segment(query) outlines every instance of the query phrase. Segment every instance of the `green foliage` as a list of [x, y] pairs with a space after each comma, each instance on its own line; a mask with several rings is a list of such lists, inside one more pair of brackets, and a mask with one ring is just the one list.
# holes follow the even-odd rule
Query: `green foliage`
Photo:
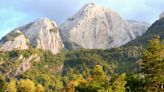
[[72, 68], [74, 73], [75, 72], [81, 73], [85, 70], [90, 71], [89, 69], [94, 69], [92, 68], [96, 65], [100, 65], [104, 66], [104, 68], [105, 72], [112, 73], [113, 69], [114, 71], [120, 74], [126, 72], [126, 73], [130, 73], [138, 71], [139, 67], [139, 66], [136, 62], [141, 56], [141, 49], [136, 47], [132, 48], [122, 48], [107, 50], [102, 50], [94, 49], [90, 50], [86, 49], [82, 49], [70, 51], [67, 53], [66, 54], [66, 61], [64, 63], [64, 74], [69, 73]]
[[[32, 55], [37, 54], [41, 57], [39, 63], [37, 62], [32, 63], [32, 67], [27, 71], [23, 74], [16, 77], [23, 79], [29, 79], [33, 81], [37, 84], [40, 84], [44, 86], [45, 90], [46, 91], [51, 92], [55, 91], [59, 91], [65, 86], [72, 80], [76, 80], [79, 76], [80, 73], [83, 78], [87, 78], [91, 76], [96, 76], [96, 75], [91, 75], [93, 74], [92, 70], [96, 65], [100, 65], [104, 67], [103, 68], [99, 70], [103, 70], [103, 72], [98, 71], [97, 73], [98, 75], [98, 72], [102, 73], [99, 75], [113, 76], [114, 72], [121, 73], [126, 71], [130, 71], [138, 64], [134, 63], [136, 62], [130, 63], [132, 60], [136, 61], [140, 54], [135, 54], [139, 52], [140, 51], [136, 48], [134, 51], [132, 47], [131, 50], [127, 51], [126, 49], [122, 49], [102, 50], [98, 50], [96, 49], [92, 50], [82, 49], [66, 52], [61, 53], [56, 55], [54, 55], [49, 51], [44, 51], [37, 49], [30, 48], [29, 50], [16, 50], [11, 52], [5, 53], [9, 55], [9, 59], [0, 69], [5, 69], [2, 71], [6, 71], [6, 74], [8, 74], [13, 75], [14, 73], [21, 63], [21, 61], [15, 61], [18, 56], [22, 55], [26, 58], [27, 58]], [[103, 82], [100, 84], [96, 82], [95, 81], [95, 85], [94, 82], [88, 86], [94, 90], [101, 89], [98, 87], [102, 87], [101, 91], [102, 90], [106, 90], [107, 89], [103, 89], [102, 85], [104, 85]], [[97, 80], [95, 77], [96, 81], [100, 81], [97, 76]], [[9, 75], [4, 75], [8, 78]], [[75, 82], [76, 85], [80, 82]], [[127, 62], [121, 62], [123, 61], [129, 61]], [[121, 68], [125, 66], [127, 68]], [[128, 67], [130, 66], [131, 68]], [[111, 89], [110, 87], [109, 90]]]
[[[29, 50], [16, 50], [9, 52], [0, 52], [0, 71], [5, 79], [1, 78], [0, 83], [1, 87], [0, 92], [4, 92], [5, 89], [10, 92], [45, 92], [61, 92], [59, 91], [68, 92], [76, 92], [74, 91], [83, 92], [142, 92], [146, 91], [155, 92], [163, 92], [164, 77], [163, 73], [164, 69], [164, 47], [162, 42], [161, 42], [159, 37], [151, 40], [147, 47], [142, 54], [143, 46], [130, 46], [112, 49], [110, 50], [90, 49], [80, 49], [69, 51], [68, 52], [64, 51], [60, 54], [54, 55], [49, 51], [44, 51], [39, 49], [35, 49], [31, 47]], [[25, 59], [35, 54], [41, 57], [40, 58], [39, 62], [31, 62], [31, 68], [27, 71], [21, 75], [15, 76], [15, 73], [22, 62], [22, 60], [16, 59], [22, 55]], [[16, 81], [10, 81], [7, 85], [7, 89], [6, 88], [6, 84], [5, 80], [9, 80], [14, 77], [18, 79], [23, 79], [19, 81], [15, 80]], [[139, 67], [139, 63], [141, 63], [141, 68]], [[36, 87], [35, 84], [39, 84]]]
[[141, 65], [142, 72], [145, 76], [145, 77], [147, 84], [145, 87], [145, 89], [150, 91], [153, 92], [157, 92], [157, 91], [159, 92], [164, 91], [164, 72], [163, 74], [164, 68], [164, 43], [161, 42], [159, 37], [157, 35], [157, 37], [151, 40], [148, 45], [146, 49], [143, 54], [142, 60], [143, 60], [141, 64], [142, 66]]
[[[134, 62], [137, 61], [140, 56], [140, 49], [136, 48], [129, 48], [128, 50], [124, 48], [115, 49], [109, 50], [98, 50], [96, 49], [92, 50], [82, 49], [66, 52], [61, 53], [56, 55], [54, 55], [49, 51], [44, 51], [36, 49], [31, 48], [28, 50], [16, 50], [5, 54], [9, 54], [9, 61], [5, 62], [6, 68], [2, 67], [2, 68], [7, 70], [10, 69], [14, 69], [8, 71], [13, 71], [20, 65], [21, 61], [15, 61], [14, 57], [15, 58], [20, 57], [18, 56], [22, 55], [27, 58], [28, 57], [34, 54], [38, 54], [41, 57], [39, 63], [37, 62], [32, 63], [32, 67], [27, 71], [23, 74], [19, 76], [16, 77], [24, 79], [29, 79], [33, 81], [37, 84], [39, 84], [43, 85], [45, 91], [51, 92], [55, 91], [59, 92], [60, 90], [66, 86], [69, 91], [74, 90], [78, 85], [78, 89], [84, 90], [88, 90], [89, 92], [102, 91], [109, 91], [114, 90], [114, 82], [118, 77], [114, 78], [113, 74], [117, 73], [119, 74], [126, 71], [126, 72], [131, 71], [131, 72], [136, 71], [134, 67], [138, 65]], [[86, 78], [91, 78], [92, 82], [87, 83], [88, 79]], [[74, 80], [73, 85], [68, 87], [72, 80]], [[99, 76], [103, 77], [101, 78], [103, 79], [99, 79]], [[92, 70], [95, 69], [95, 71]], [[113, 79], [111, 80], [112, 77]], [[84, 83], [85, 85], [82, 84]]]
[[39, 63], [33, 63], [33, 67], [30, 70], [26, 71], [23, 75], [19, 76], [24, 79], [30, 79], [34, 81], [38, 84], [38, 83], [43, 85], [45, 89], [46, 92], [48, 91], [49, 92], [53, 92], [55, 90], [57, 91], [63, 88], [62, 76], [60, 75], [61, 71], [61, 68], [63, 63], [65, 59], [65, 55], [63, 54], [53, 55], [51, 52], [47, 51], [46, 52], [42, 52], [43, 56], [42, 55], [41, 59]]
[[102, 66], [98, 65], [96, 65], [93, 70], [93, 72], [92, 70], [94, 82], [98, 83], [101, 82], [105, 82], [107, 79], [107, 77], [104, 71], [103, 70]]
[[144, 75], [138, 74], [128, 74], [126, 78], [127, 83], [126, 86], [126, 90], [129, 92], [145, 92], [144, 89], [144, 87], [146, 83], [144, 79], [141, 77]]
[[0, 75], [0, 92], [5, 92], [5, 90], [7, 86], [6, 82], [1, 74]]
[[0, 61], [8, 61], [9, 59], [9, 54], [5, 52], [0, 52]]
[[9, 54], [9, 55], [11, 58], [18, 57], [20, 55], [18, 51], [14, 50], [15, 51], [11, 51]]
[[[81, 92], [125, 92], [126, 90], [126, 86], [125, 88], [126, 83], [125, 78], [126, 78], [126, 74], [123, 74], [115, 78], [112, 78], [112, 79], [108, 77], [105, 73], [102, 68], [102, 66], [98, 65], [92, 70], [93, 79], [92, 77], [88, 79], [87, 79], [84, 81], [79, 82], [79, 84], [80, 85], [76, 86], [76, 91]], [[112, 75], [111, 77], [113, 77]]]
[[125, 86], [127, 82], [125, 81], [126, 75], [124, 72], [123, 74], [118, 77], [117, 80], [114, 81], [113, 86], [113, 91], [116, 92], [125, 92], [126, 91], [126, 87]]

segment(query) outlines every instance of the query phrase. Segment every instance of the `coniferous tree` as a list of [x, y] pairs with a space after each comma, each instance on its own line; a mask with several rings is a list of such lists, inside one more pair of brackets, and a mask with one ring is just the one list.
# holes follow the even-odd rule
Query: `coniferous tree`
[[163, 73], [164, 69], [164, 42], [163, 44], [160, 40], [160, 38], [158, 35], [157, 37], [151, 40], [148, 45], [146, 49], [143, 53], [143, 57], [142, 58], [143, 60], [141, 64], [142, 72], [145, 76], [145, 81], [146, 79], [147, 85], [145, 87], [146, 90], [152, 92], [163, 92], [164, 90], [164, 71]]

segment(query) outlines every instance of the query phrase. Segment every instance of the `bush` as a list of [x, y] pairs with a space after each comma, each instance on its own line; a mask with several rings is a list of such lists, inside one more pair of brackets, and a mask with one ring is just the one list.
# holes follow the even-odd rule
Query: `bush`
[[28, 79], [24, 79], [26, 80], [20, 80], [18, 83], [17, 88], [17, 92], [35, 92], [35, 86], [34, 82]]
[[2, 75], [0, 75], [0, 92], [5, 92], [5, 90], [7, 86], [5, 81]]
[[44, 89], [42, 85], [40, 84], [38, 84], [36, 88], [36, 92], [44, 92]]
[[16, 85], [16, 81], [15, 80], [11, 80], [7, 86], [7, 92], [17, 92]]

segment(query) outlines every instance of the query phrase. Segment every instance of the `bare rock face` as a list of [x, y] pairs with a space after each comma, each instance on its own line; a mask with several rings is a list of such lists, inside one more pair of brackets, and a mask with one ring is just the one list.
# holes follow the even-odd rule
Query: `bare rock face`
[[0, 51], [10, 51], [14, 49], [19, 49], [23, 50], [24, 49], [28, 49], [27, 40], [26, 38], [20, 30], [16, 30], [12, 32], [7, 35], [8, 36], [3, 37], [1, 41], [0, 40], [1, 48], [0, 46]]
[[159, 19], [160, 19], [164, 18], [164, 12], [162, 12], [159, 17]]
[[[17, 30], [21, 30], [19, 31], [24, 34], [28, 40], [29, 41], [28, 44], [33, 47], [36, 48], [42, 49], [44, 50], [48, 50], [52, 52], [54, 54], [56, 54], [60, 52], [60, 51], [64, 46], [61, 40], [59, 32], [57, 28], [57, 26], [55, 22], [50, 20], [46, 18], [42, 19], [40, 19], [36, 21], [19, 28], [15, 29], [15, 31], [12, 32], [15, 32]], [[5, 42], [2, 38], [1, 43], [3, 40], [4, 44], [2, 44], [2, 47], [6, 44], [8, 45], [9, 44], [6, 40]], [[16, 42], [20, 40], [23, 40], [21, 39], [16, 39]], [[12, 48], [9, 49], [12, 50]], [[12, 44], [15, 45], [17, 44]], [[24, 44], [23, 42], [22, 44]], [[0, 48], [2, 49], [4, 48]]]
[[32, 55], [30, 57], [26, 58], [25, 58], [22, 56], [19, 57], [18, 60], [22, 61], [22, 62], [16, 71], [15, 76], [22, 74], [26, 71], [30, 69], [32, 65], [33, 62], [39, 62], [40, 61], [40, 57], [36, 54]]
[[19, 29], [29, 38], [30, 45], [31, 44], [33, 47], [38, 48], [45, 50], [49, 50], [54, 54], [59, 53], [60, 51], [64, 46], [62, 42], [58, 31], [57, 26], [55, 22], [50, 20], [46, 18], [42, 19], [41, 19], [37, 21], [24, 26]]
[[[129, 25], [129, 22], [128, 22], [124, 20], [115, 12], [110, 9], [95, 5], [96, 4], [91, 3], [86, 5], [73, 16], [63, 23], [59, 28], [61, 36], [66, 48], [70, 49], [83, 48], [91, 49], [96, 48], [103, 49], [107, 49], [121, 46], [132, 40], [137, 36], [140, 35], [145, 32], [145, 31], [148, 27], [139, 29], [141, 28], [139, 27], [143, 25], [134, 25], [138, 23], [136, 23], [133, 25]], [[133, 29], [134, 27], [134, 31]]]
[[132, 32], [133, 36], [133, 40], [134, 39], [138, 37], [145, 33], [150, 25], [151, 24], [149, 24], [145, 22], [140, 22], [133, 20], [127, 20], [128, 24], [129, 27]]

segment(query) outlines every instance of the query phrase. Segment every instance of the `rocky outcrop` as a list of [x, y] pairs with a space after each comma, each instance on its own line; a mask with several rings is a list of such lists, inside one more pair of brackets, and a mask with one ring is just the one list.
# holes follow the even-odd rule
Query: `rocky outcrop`
[[58, 31], [57, 26], [55, 22], [50, 20], [46, 18], [42, 19], [41, 19], [37, 21], [24, 26], [19, 29], [28, 37], [30, 43], [33, 47], [38, 48], [45, 50], [49, 50], [54, 54], [59, 53], [60, 51], [64, 46], [62, 42]]
[[40, 60], [40, 57], [36, 54], [34, 55], [29, 56], [31, 57], [25, 58], [22, 56], [19, 57], [18, 60], [22, 61], [22, 62], [16, 71], [15, 76], [17, 76], [24, 73], [24, 72], [28, 70], [32, 67], [32, 63], [37, 62], [41, 61]]
[[94, 49], [92, 48], [107, 49], [121, 46], [134, 39], [138, 36], [143, 34], [148, 27], [149, 26], [143, 25], [145, 24], [137, 25], [138, 23], [134, 22], [136, 23], [131, 24], [123, 19], [115, 12], [110, 9], [95, 5], [96, 4], [91, 3], [86, 5], [73, 16], [63, 23], [59, 28], [61, 36], [66, 48], [70, 49], [83, 48]]
[[[58, 32], [57, 26], [55, 22], [46, 18], [42, 19], [40, 19], [36, 21], [19, 28], [16, 29], [12, 32], [16, 32], [18, 29], [19, 31], [20, 32], [26, 36], [20, 35], [18, 37], [14, 37], [10, 40], [15, 39], [14, 41], [6, 40], [2, 39], [0, 42], [4, 42], [1, 45], [1, 50], [13, 50], [13, 47], [18, 47], [16, 48], [21, 47], [22, 49], [26, 49], [28, 48], [27, 45], [24, 41], [26, 41], [25, 38], [25, 37], [27, 38], [29, 42], [28, 43], [29, 46], [33, 46], [32, 47], [50, 51], [54, 54], [56, 54], [60, 52], [60, 50], [64, 48], [64, 46], [60, 37], [59, 30]], [[5, 35], [5, 39], [7, 37], [8, 39], [8, 35], [6, 37]], [[9, 46], [6, 48], [4, 47]]]
[[0, 42], [1, 45], [0, 50], [1, 51], [10, 51], [14, 49], [19, 49], [23, 50], [24, 49], [28, 49], [27, 40], [26, 38], [20, 30], [16, 30], [10, 33], [4, 37], [2, 39]]

